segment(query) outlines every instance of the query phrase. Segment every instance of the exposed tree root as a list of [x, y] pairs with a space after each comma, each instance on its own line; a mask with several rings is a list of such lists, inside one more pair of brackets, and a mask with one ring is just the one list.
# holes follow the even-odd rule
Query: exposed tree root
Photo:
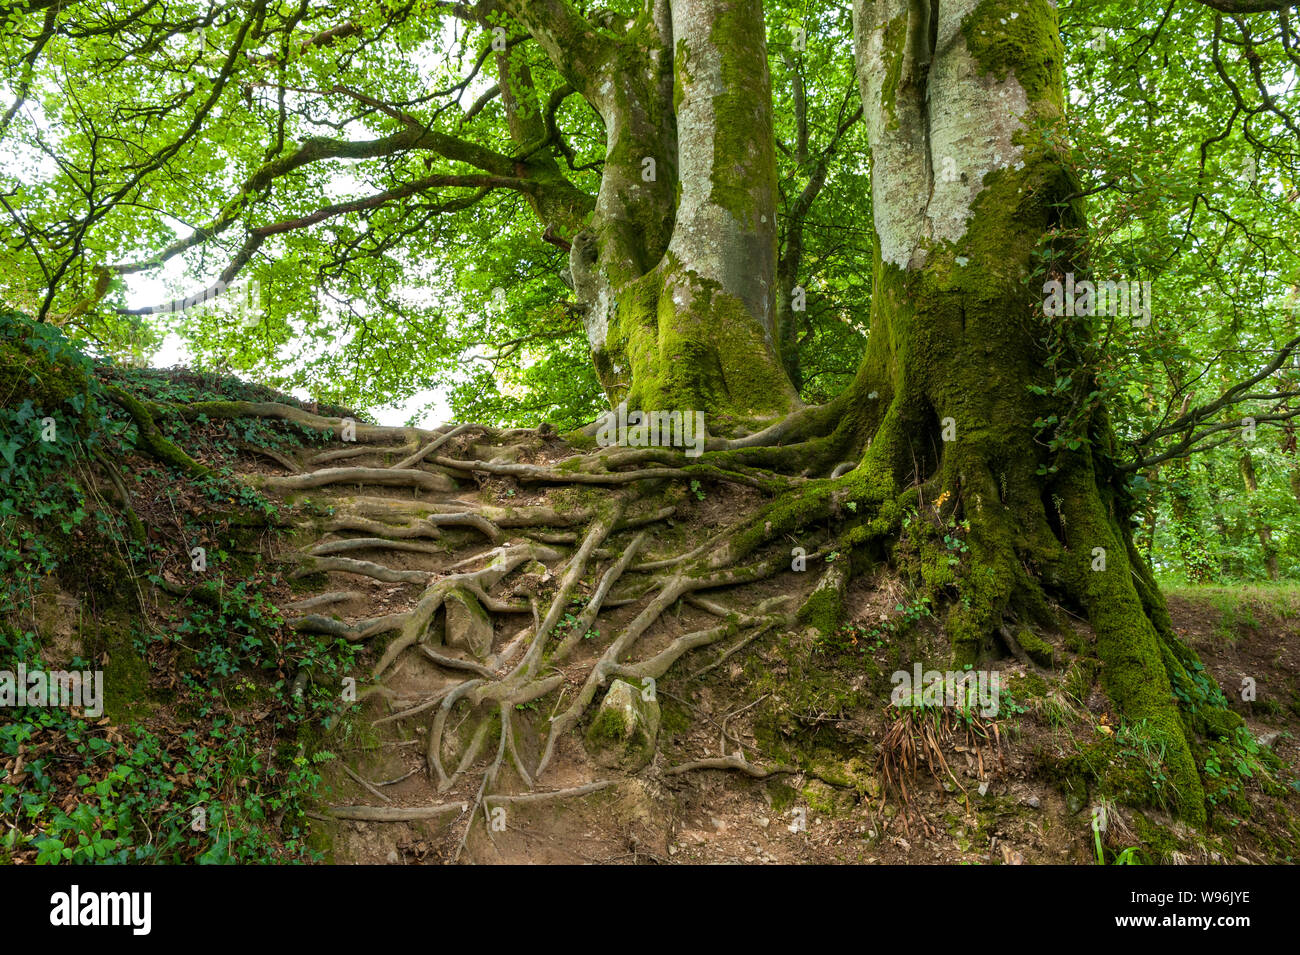
[[[946, 626], [960, 662], [977, 662], [999, 632], [1014, 655], [1036, 668], [1016, 639], [1018, 624], [1053, 620], [1049, 596], [1065, 596], [1089, 611], [1103, 644], [1122, 625], [1112, 604], [1129, 602], [1149, 628], [1149, 642], [1178, 665], [1181, 644], [1162, 628], [1158, 590], [1138, 572], [1122, 594], [1084, 571], [1096, 536], [1129, 572], [1115, 518], [1059, 480], [1063, 501], [1055, 525], [1037, 489], [1003, 489], [975, 445], [919, 460], [901, 416], [885, 411], [871, 443], [860, 442], [830, 407], [801, 410], [751, 437], [710, 440], [704, 457], [692, 460], [671, 449], [607, 449], [571, 457], [558, 465], [458, 459], [455, 440], [474, 431], [498, 440], [537, 440], [536, 432], [497, 432], [468, 425], [429, 431], [356, 425], [356, 436], [371, 443], [322, 452], [307, 462], [318, 469], [255, 481], [268, 491], [330, 490], [328, 516], [298, 525], [318, 537], [294, 554], [295, 578], [338, 573], [393, 585], [408, 610], [348, 622], [326, 615], [329, 607], [358, 599], [365, 590], [335, 589], [285, 605], [294, 627], [359, 643], [393, 633], [371, 668], [372, 690], [393, 709], [371, 721], [376, 726], [425, 721], [424, 765], [431, 787], [466, 798], [424, 807], [342, 806], [331, 809], [333, 818], [401, 822], [467, 813], [472, 826], [479, 809], [587, 794], [613, 781], [542, 791], [563, 741], [581, 724], [610, 680], [657, 681], [695, 651], [707, 650], [689, 677], [701, 678], [764, 634], [810, 624], [825, 631], [839, 624], [851, 573], [892, 556], [907, 521], [938, 540], [965, 519], [975, 578], [965, 565], [945, 576], [927, 563], [919, 575], [937, 599], [972, 581], [963, 601], [952, 601]], [[944, 718], [934, 725], [897, 720], [882, 743], [877, 769], [889, 797], [898, 800], [906, 827], [919, 769], [958, 786], [941, 749], [955, 731]], [[666, 526], [682, 512], [683, 481], [745, 486], [746, 509], [710, 533], [676, 536]], [[718, 593], [759, 583], [791, 569], [791, 543], [820, 574], [802, 601], [787, 593], [735, 609]], [[276, 405], [227, 402], [173, 409], [187, 417], [259, 415], [335, 432], [343, 422]], [[729, 749], [724, 720], [722, 754], [669, 767], [669, 776], [709, 769], [736, 771], [755, 779], [806, 771], [783, 763], [764, 767]], [[509, 483], [565, 487], [529, 491], [532, 501], [515, 507], [457, 494], [457, 480], [482, 483], [481, 498]], [[660, 620], [685, 604], [718, 622], [663, 640]], [[410, 658], [436, 682], [396, 693], [382, 684]], [[971, 742], [981, 766], [1001, 750], [997, 728], [967, 723], [965, 731], [993, 734]], [[393, 488], [414, 497], [344, 496], [343, 486]], [[163, 441], [145, 407], [132, 412], [146, 441]], [[524, 628], [499, 636], [493, 622], [508, 614], [527, 618]], [[367, 551], [390, 552], [396, 567], [342, 555]], [[1150, 704], [1143, 688], [1119, 688], [1138, 709]], [[456, 551], [481, 538], [491, 545], [466, 557]], [[632, 608], [619, 626], [606, 622], [618, 608]], [[647, 549], [674, 539], [676, 552]], [[865, 446], [857, 463], [840, 463]], [[828, 475], [804, 480], [794, 472]]]
[[761, 780], [780, 775], [793, 775], [800, 771], [797, 767], [781, 764], [766, 768], [760, 767], [750, 762], [741, 755], [734, 755], [701, 759], [677, 765], [664, 770], [666, 775], [675, 775], [706, 769], [739, 771], [752, 778]]
[[302, 467], [292, 458], [272, 448], [241, 441], [236, 443], [236, 447], [250, 455], [263, 457], [294, 473], [302, 472]]
[[212, 470], [199, 463], [162, 435], [158, 429], [149, 406], [114, 385], [105, 385], [105, 392], [130, 415], [136, 426], [140, 445], [148, 453], [158, 460], [175, 467], [185, 473], [197, 478], [207, 478], [213, 476]]
[[383, 633], [398, 629], [408, 618], [409, 614], [401, 613], [383, 616], [350, 624], [337, 620], [313, 614], [291, 620], [290, 625], [300, 632], [317, 633], [338, 637], [351, 642], [361, 642]]
[[442, 534], [437, 528], [426, 522], [398, 525], [388, 524], [357, 516], [345, 515], [337, 517], [325, 524], [324, 529], [328, 531], [354, 531], [366, 533], [378, 538], [389, 539], [408, 539], [421, 538], [438, 539]]
[[316, 466], [373, 454], [382, 455], [392, 453], [391, 449], [380, 446], [356, 445], [354, 446], [320, 453], [308, 459], [307, 464], [311, 466]]
[[396, 469], [403, 470], [415, 467], [422, 462], [432, 453], [457, 436], [471, 430], [485, 430], [473, 425], [460, 425], [441, 435], [398, 463], [392, 466]]
[[292, 613], [304, 613], [320, 609], [326, 606], [351, 600], [362, 595], [357, 591], [332, 591], [284, 605], [283, 610]]
[[353, 538], [349, 539], [323, 542], [312, 547], [307, 556], [319, 557], [359, 550], [389, 550], [403, 552], [434, 554], [441, 553], [443, 549], [432, 545], [406, 540], [391, 540], [384, 538]]
[[514, 794], [489, 794], [484, 797], [484, 801], [489, 804], [524, 804], [579, 797], [607, 789], [617, 784], [616, 780], [602, 780], [580, 786], [558, 790], [533, 792]]
[[427, 581], [430, 576], [428, 572], [395, 570], [373, 562], [341, 557], [305, 557], [301, 560], [303, 567], [293, 573], [293, 577], [298, 578], [321, 572], [337, 571], [363, 576], [390, 583], [402, 582], [421, 583]]
[[381, 791], [372, 783], [362, 777], [345, 764], [342, 767], [346, 774], [369, 792], [385, 802], [392, 803], [391, 797]]
[[418, 470], [403, 470], [379, 468], [355, 468], [330, 468], [293, 476], [264, 478], [261, 483], [264, 488], [279, 491], [305, 490], [336, 484], [348, 484], [399, 487], [414, 487], [429, 491], [451, 492], [455, 486], [451, 479], [443, 474]]
[[330, 807], [329, 815], [337, 819], [380, 822], [404, 822], [425, 820], [439, 817], [452, 813], [463, 814], [470, 808], [464, 803], [444, 803], [425, 807], [400, 807], [355, 805]]

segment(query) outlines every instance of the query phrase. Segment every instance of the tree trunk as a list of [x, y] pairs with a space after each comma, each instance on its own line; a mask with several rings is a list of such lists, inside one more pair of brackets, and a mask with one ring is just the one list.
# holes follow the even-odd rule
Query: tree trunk
[[1239, 462], [1240, 473], [1247, 491], [1247, 506], [1260, 546], [1268, 579], [1274, 581], [1278, 579], [1279, 573], [1277, 548], [1273, 541], [1273, 529], [1263, 518], [1258, 497], [1258, 482], [1253, 460], [1249, 452], [1243, 452]]
[[787, 411], [795, 403], [794, 392], [775, 354], [773, 338], [776, 285], [776, 169], [762, 0], [677, 0], [672, 4], [679, 197], [675, 222], [666, 254], [653, 270], [621, 291], [607, 341], [627, 353], [633, 374], [627, 398], [633, 407], [702, 409], [716, 416], [765, 416]]
[[1192, 473], [1189, 458], [1179, 458], [1170, 462], [1164, 473], [1166, 478], [1165, 485], [1169, 495], [1171, 520], [1179, 555], [1187, 582], [1194, 584], [1205, 584], [1212, 580], [1212, 563], [1196, 515], [1192, 500]]
[[[910, 512], [943, 530], [968, 525], [969, 554], [957, 572], [941, 551], [919, 562], [927, 590], [953, 597], [945, 625], [956, 663], [973, 664], [1012, 649], [1026, 626], [1069, 629], [1056, 604], [1088, 616], [1103, 687], [1116, 711], [1162, 746], [1173, 808], [1192, 821], [1205, 820], [1205, 801], [1190, 744], [1196, 733], [1229, 734], [1239, 724], [1218, 690], [1199, 677], [1199, 660], [1177, 639], [1149, 568], [1132, 544], [1128, 487], [1113, 461], [1116, 443], [1091, 370], [1100, 359], [1085, 320], [1045, 316], [1045, 281], [1087, 271], [1079, 248], [1086, 214], [1063, 144], [1062, 48], [1055, 5], [1049, 0], [854, 0], [854, 43], [872, 160], [875, 253], [870, 340], [854, 384], [821, 408], [800, 408], [773, 342], [777, 285], [773, 132], [761, 0], [675, 0], [654, 4], [654, 22], [593, 67], [594, 34], [579, 33], [567, 45], [588, 68], [568, 74], [605, 118], [608, 141], [605, 181], [590, 227], [573, 245], [572, 269], [601, 377], [611, 398], [644, 409], [698, 409], [718, 418], [791, 414], [755, 435], [709, 445], [724, 462], [799, 471], [813, 479], [764, 509], [707, 557], [708, 567], [728, 566], [758, 548], [830, 517], [845, 523], [836, 542], [863, 559], [889, 552]], [[518, 16], [542, 21], [560, 0], [511, 4]], [[643, 182], [647, 157], [659, 173], [672, 169], [675, 203], [664, 205], [665, 181]], [[666, 100], [663, 67], [671, 59], [672, 99]], [[633, 77], [632, 60], [652, 66]]]
[[1223, 580], [1230, 579], [1234, 572], [1232, 561], [1232, 554], [1228, 547], [1222, 545], [1231, 543], [1232, 539], [1231, 529], [1224, 515], [1218, 480], [1212, 460], [1207, 460], [1206, 465], [1206, 486], [1211, 508], [1210, 519], [1213, 529], [1221, 544], [1218, 565], [1219, 579]]
[[[1087, 360], [1091, 344], [1070, 319], [1044, 317], [1043, 275], [1034, 276], [1034, 252], [1046, 241], [1055, 250], [1054, 272], [1082, 271], [1064, 231], [1084, 226], [1083, 209], [1063, 151], [1041, 129], [1062, 126], [1062, 49], [1055, 6], [1046, 0], [1012, 4], [995, 0], [855, 0], [855, 45], [873, 160], [873, 200], [877, 246], [870, 340], [862, 368], [843, 411], [846, 424], [870, 440], [852, 479], [886, 509], [892, 500], [935, 510], [944, 521], [970, 520], [971, 568], [946, 623], [957, 662], [974, 663], [994, 652], [994, 640], [1031, 621], [1046, 624], [1053, 616], [1048, 597], [1084, 609], [1095, 631], [1104, 687], [1115, 707], [1130, 721], [1147, 720], [1163, 743], [1180, 810], [1190, 818], [1204, 818], [1202, 789], [1170, 681], [1189, 688], [1193, 656], [1176, 638], [1149, 570], [1131, 543], [1127, 497], [1109, 459], [1114, 441], [1103, 409], [1092, 402]], [[925, 567], [931, 584], [949, 584], [942, 567]]]
[[[551, 3], [509, 4], [602, 117], [606, 132], [606, 158], [594, 214], [572, 243], [569, 268], [598, 374], [611, 402], [647, 410], [701, 410], [716, 424], [726, 418], [754, 419], [784, 413], [796, 404], [795, 392], [778, 359], [774, 342], [777, 244], [775, 148], [762, 0], [655, 0], [617, 41], [603, 42], [592, 26], [555, 12]], [[575, 68], [573, 51], [594, 48], [599, 54], [586, 73]], [[569, 25], [563, 38], [557, 24]]]

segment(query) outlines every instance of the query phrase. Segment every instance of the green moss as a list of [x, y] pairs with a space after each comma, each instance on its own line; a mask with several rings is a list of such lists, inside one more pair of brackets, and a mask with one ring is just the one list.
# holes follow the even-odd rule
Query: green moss
[[1099, 663], [1094, 657], [1082, 656], [1075, 659], [1066, 676], [1064, 687], [1067, 696], [1080, 706], [1085, 705], [1099, 673]]
[[794, 788], [787, 783], [780, 781], [770, 781], [767, 788], [773, 810], [781, 814], [793, 806], [798, 794]]
[[879, 788], [874, 771], [867, 758], [857, 755], [846, 758], [826, 751], [821, 751], [813, 754], [810, 763], [810, 770], [823, 781], [841, 790], [846, 790], [851, 802], [856, 802], [858, 798], [875, 796], [879, 794]]
[[1021, 630], [1016, 638], [1021, 647], [1034, 662], [1044, 667], [1050, 667], [1054, 666], [1055, 651], [1052, 645], [1043, 640], [1027, 628]]
[[147, 405], [116, 386], [107, 386], [106, 390], [112, 398], [130, 414], [137, 427], [138, 441], [142, 449], [158, 460], [194, 477], [213, 477], [215, 472], [200, 464], [161, 434], [154, 421], [152, 412]]
[[[591, 451], [597, 448], [598, 444], [594, 435], [588, 435], [579, 430], [568, 432], [562, 435], [563, 440], [572, 448], [579, 451]], [[561, 462], [561, 467], [569, 462]]]
[[887, 66], [881, 89], [881, 102], [889, 127], [898, 128], [898, 118], [896, 112], [896, 96], [901, 77], [904, 59], [908, 14], [901, 13], [890, 21], [885, 28], [883, 38], [883, 50]]
[[822, 734], [823, 723], [806, 723], [799, 715], [813, 712], [844, 719], [879, 704], [881, 692], [880, 684], [861, 679], [856, 667], [849, 669], [827, 665], [827, 658], [814, 652], [817, 641], [807, 629], [779, 634], [769, 646], [770, 656], [763, 659], [751, 658], [744, 673], [755, 697], [765, 697], [756, 711], [754, 731], [761, 752], [772, 761], [793, 764], [861, 792], [871, 791], [875, 783], [863, 759], [862, 740]]
[[1021, 0], [985, 0], [963, 18], [962, 29], [970, 53], [985, 71], [1002, 81], [1013, 71], [1031, 102], [1043, 100], [1062, 106], [1060, 77], [1065, 52], [1060, 39], [1058, 14], [1053, 4], [1038, 0], [1026, 4]]
[[793, 390], [763, 336], [762, 328], [740, 300], [724, 293], [668, 255], [660, 266], [620, 289], [616, 316], [609, 327], [606, 350], [626, 357], [632, 375], [627, 391], [616, 390], [609, 396], [614, 404], [625, 399], [632, 410], [698, 410], [710, 415], [710, 427], [717, 417], [741, 418], [768, 417], [788, 410], [793, 399]]
[[957, 567], [950, 562], [951, 553], [940, 540], [931, 537], [921, 542], [920, 551], [919, 573], [927, 588], [932, 592], [938, 592], [947, 587], [956, 585], [959, 579]]
[[1040, 675], [1033, 673], [1025, 673], [1015, 680], [1009, 688], [1015, 697], [1022, 699], [1041, 698], [1047, 697], [1050, 689], [1047, 682]]
[[1238, 728], [1244, 725], [1242, 718], [1239, 714], [1222, 707], [1212, 706], [1202, 708], [1197, 711], [1202, 729], [1203, 734], [1214, 739], [1226, 739], [1232, 736]]
[[67, 410], [65, 406], [77, 396], [86, 396], [89, 388], [87, 377], [82, 369], [75, 366], [55, 364], [40, 352], [28, 351], [13, 342], [0, 342], [0, 400], [7, 406], [18, 406], [25, 400], [31, 400], [38, 411], [48, 413]]
[[1128, 822], [1138, 837], [1138, 841], [1145, 863], [1158, 865], [1171, 864], [1175, 853], [1183, 848], [1179, 839], [1167, 828], [1151, 820], [1142, 812], [1134, 812]]
[[106, 655], [108, 661], [104, 668], [104, 712], [114, 723], [123, 725], [142, 720], [148, 716], [157, 704], [150, 690], [150, 668], [133, 645], [132, 619], [124, 609], [107, 612], [101, 611], [92, 634], [83, 636], [89, 655], [101, 659]]
[[798, 614], [799, 620], [812, 626], [824, 635], [832, 634], [837, 630], [843, 618], [843, 604], [839, 591], [833, 587], [819, 587], [813, 591], [801, 607]]
[[684, 704], [670, 698], [665, 697], [661, 703], [661, 733], [669, 737], [685, 734], [691, 729], [691, 712]]
[[82, 425], [88, 421], [93, 402], [89, 362], [53, 326], [36, 324], [22, 315], [0, 309], [0, 404], [15, 409], [30, 400], [36, 411], [43, 415], [63, 414]]
[[659, 703], [655, 700], [647, 700], [643, 697], [641, 687], [623, 680], [614, 680], [600, 707], [592, 718], [585, 735], [586, 746], [589, 754], [601, 765], [635, 771], [647, 765], [653, 758], [662, 717]]
[[[776, 169], [771, 122], [771, 95], [765, 65], [760, 76], [755, 76], [755, 64], [766, 64], [765, 38], [761, 18], [756, 19], [745, 3], [724, 6], [713, 27], [711, 39], [721, 58], [720, 94], [711, 98], [716, 122], [710, 199], [730, 212], [742, 229], [758, 234], [775, 233], [774, 210], [760, 203], [770, 203], [776, 194]], [[759, 221], [764, 214], [769, 218], [767, 224]]]
[[309, 828], [307, 840], [307, 845], [310, 850], [319, 854], [321, 863], [325, 865], [333, 865], [335, 861], [335, 845], [339, 825], [337, 821], [327, 818], [308, 820]]
[[[1093, 489], [1083, 484], [1085, 471], [1075, 467], [1061, 483], [1063, 516], [1079, 544], [1067, 565], [1074, 589], [1083, 595], [1091, 621], [1097, 633], [1097, 653], [1102, 665], [1102, 684], [1117, 710], [1131, 721], [1147, 723], [1157, 744], [1163, 748], [1172, 790], [1177, 794], [1177, 810], [1192, 822], [1205, 822], [1204, 795], [1174, 697], [1169, 674], [1182, 669], [1146, 613], [1135, 589], [1121, 532]], [[1094, 547], [1103, 547], [1110, 557], [1106, 570], [1094, 571], [1091, 556]]]
[[831, 817], [850, 815], [857, 804], [857, 800], [852, 792], [834, 787], [818, 779], [808, 781], [802, 790], [801, 794], [809, 809], [818, 814]]
[[643, 736], [629, 737], [626, 732], [626, 725], [618, 712], [606, 708], [600, 708], [590, 724], [585, 737], [589, 753], [610, 752], [617, 754], [618, 762], [634, 766], [645, 765], [653, 756], [653, 742]]

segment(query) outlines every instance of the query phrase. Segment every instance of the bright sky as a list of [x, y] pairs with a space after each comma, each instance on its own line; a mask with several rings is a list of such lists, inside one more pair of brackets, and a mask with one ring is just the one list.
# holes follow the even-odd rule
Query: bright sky
[[[407, 401], [400, 404], [365, 409], [382, 425], [403, 426], [415, 415], [420, 415], [412, 423], [420, 427], [432, 428], [447, 423], [451, 417], [451, 411], [444, 392], [426, 391], [415, 394]], [[193, 280], [186, 280], [183, 265], [179, 258], [171, 260], [164, 268], [146, 275], [138, 273], [126, 277], [126, 305], [130, 308], [145, 308], [171, 299], [176, 282], [193, 294]], [[193, 357], [180, 337], [169, 333], [148, 361], [152, 367], [166, 368], [178, 365], [192, 366]], [[310, 401], [313, 397], [301, 388], [290, 392], [297, 398]], [[178, 230], [179, 235], [185, 235], [185, 230]], [[430, 405], [429, 411], [421, 410]]]

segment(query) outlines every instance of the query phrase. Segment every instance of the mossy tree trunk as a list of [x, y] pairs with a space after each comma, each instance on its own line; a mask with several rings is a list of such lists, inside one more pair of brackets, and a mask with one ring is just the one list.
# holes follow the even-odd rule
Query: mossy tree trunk
[[598, 373], [611, 402], [627, 401], [632, 408], [699, 410], [714, 416], [762, 417], [785, 413], [796, 403], [795, 392], [778, 359], [774, 343], [777, 244], [775, 147], [762, 0], [655, 0], [631, 23], [597, 26], [558, 1], [507, 5], [548, 51], [569, 80], [602, 116], [606, 131], [606, 159], [594, 212], [572, 243], [569, 268]]
[[1253, 459], [1248, 451], [1243, 451], [1239, 461], [1239, 469], [1247, 494], [1247, 509], [1258, 538], [1268, 580], [1276, 581], [1279, 577], [1278, 552], [1273, 537], [1273, 530], [1262, 515], [1262, 507], [1258, 494], [1258, 481]]
[[1063, 236], [1083, 226], [1083, 210], [1055, 129], [1062, 123], [1062, 48], [1054, 4], [997, 0], [855, 0], [855, 45], [872, 153], [876, 257], [872, 323], [868, 352], [843, 412], [869, 443], [855, 474], [881, 503], [913, 489], [919, 506], [935, 508], [945, 521], [969, 520], [970, 569], [958, 581], [944, 560], [922, 561], [928, 584], [960, 590], [946, 623], [957, 661], [976, 663], [1028, 624], [1052, 625], [1051, 599], [1085, 612], [1095, 631], [1104, 689], [1126, 720], [1146, 720], [1163, 746], [1182, 813], [1203, 819], [1203, 796], [1191, 748], [1197, 729], [1176, 707], [1173, 687], [1194, 695], [1194, 656], [1177, 641], [1150, 571], [1131, 543], [1129, 508], [1122, 479], [1111, 466], [1114, 439], [1088, 370], [1088, 344], [1065, 318], [1047, 318], [1035, 250], [1052, 247], [1058, 273], [1086, 269]]
[[1043, 280], [1088, 272], [1078, 241], [1086, 216], [1063, 143], [1063, 53], [1055, 5], [1046, 0], [854, 0], [854, 42], [872, 160], [875, 255], [870, 341], [855, 381], [842, 396], [821, 408], [800, 408], [773, 341], [780, 333], [772, 116], [761, 0], [655, 0], [635, 22], [595, 27], [564, 0], [507, 4], [605, 120], [608, 143], [605, 177], [594, 215], [572, 246], [572, 272], [599, 372], [611, 399], [647, 409], [692, 409], [751, 418], [796, 412], [757, 434], [719, 446], [732, 461], [820, 475], [740, 529], [715, 557], [724, 563], [820, 519], [853, 513], [838, 543], [868, 556], [888, 550], [910, 508], [968, 528], [969, 557], [955, 569], [943, 551], [922, 554], [921, 571], [931, 590], [953, 596], [946, 624], [957, 663], [975, 663], [1017, 645], [1025, 626], [1062, 627], [1056, 603], [1086, 616], [1094, 629], [1103, 687], [1120, 716], [1146, 725], [1162, 752], [1178, 811], [1196, 821], [1206, 813], [1193, 751], [1200, 733], [1229, 733], [1235, 724], [1191, 652], [1177, 640], [1150, 570], [1132, 545], [1130, 505], [1109, 422], [1092, 374], [1098, 359], [1085, 322], [1045, 316]]

